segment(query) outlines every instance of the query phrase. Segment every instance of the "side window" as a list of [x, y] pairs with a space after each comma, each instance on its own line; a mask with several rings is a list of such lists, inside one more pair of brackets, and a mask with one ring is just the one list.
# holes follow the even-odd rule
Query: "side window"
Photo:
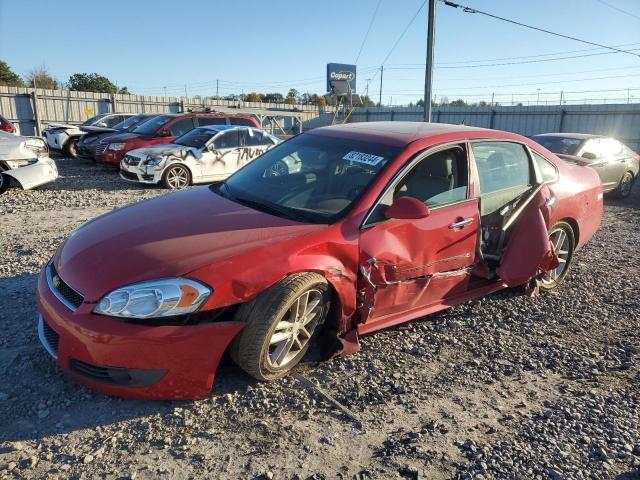
[[509, 142], [477, 142], [472, 144], [472, 149], [475, 159], [479, 176], [480, 188], [481, 195], [486, 195], [503, 190], [527, 187], [531, 184], [531, 167], [529, 157], [523, 145]]
[[227, 125], [226, 118], [222, 117], [198, 117], [197, 121], [198, 121], [199, 126], [218, 125]]
[[533, 152], [533, 156], [535, 161], [542, 176], [543, 182], [555, 182], [559, 177], [557, 169], [552, 163], [538, 153]]
[[580, 155], [584, 156], [585, 152], [591, 154], [597, 159], [602, 157], [600, 138], [594, 138], [587, 140], [582, 148]]
[[467, 199], [468, 188], [467, 157], [462, 146], [435, 153], [420, 161], [398, 184], [394, 192], [394, 199], [403, 196], [414, 197], [422, 201], [431, 208]]
[[239, 132], [236, 130], [232, 131], [221, 133], [214, 141], [214, 145], [216, 149], [223, 149], [236, 148], [240, 146]]
[[245, 138], [245, 146], [260, 146], [268, 144], [265, 139], [269, 139], [264, 136], [262, 132], [254, 129], [246, 129], [245, 132], [246, 137]]
[[166, 128], [171, 132], [171, 135], [177, 137], [181, 136], [194, 128], [193, 118], [184, 118], [186, 119], [181, 119], [174, 122]]
[[604, 138], [600, 140], [601, 149], [601, 153], [603, 157], [608, 157], [621, 155], [623, 151], [623, 147], [621, 143], [616, 140], [612, 138]]

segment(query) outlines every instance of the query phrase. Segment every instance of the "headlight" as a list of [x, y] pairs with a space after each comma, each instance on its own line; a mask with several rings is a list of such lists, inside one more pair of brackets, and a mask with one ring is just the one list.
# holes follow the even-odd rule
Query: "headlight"
[[161, 163], [162, 159], [163, 158], [147, 158], [143, 163], [143, 165], [152, 166], [157, 166]]
[[102, 298], [94, 310], [94, 313], [111, 316], [126, 318], [142, 318], [167, 317], [186, 314], [195, 312], [212, 293], [211, 289], [196, 281], [183, 278], [172, 278], [141, 282], [114, 290]]
[[125, 143], [111, 143], [113, 144], [109, 144], [108, 149], [114, 151], [119, 151], [125, 148]]
[[48, 153], [48, 148], [46, 143], [42, 139], [36, 138], [25, 140], [24, 144], [23, 144], [26, 150], [34, 154], [38, 157], [46, 156]]

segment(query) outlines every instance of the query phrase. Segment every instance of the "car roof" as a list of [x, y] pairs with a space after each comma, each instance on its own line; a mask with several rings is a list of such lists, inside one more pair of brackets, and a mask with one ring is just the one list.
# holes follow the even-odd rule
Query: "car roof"
[[604, 136], [595, 134], [575, 133], [546, 133], [542, 134], [536, 134], [532, 138], [545, 136], [546, 137], [559, 137], [563, 138], [582, 139], [597, 138], [601, 138]]
[[235, 125], [205, 125], [207, 126], [202, 126], [196, 127], [196, 128], [209, 130], [217, 132], [226, 131], [224, 130], [243, 129], [247, 129], [251, 128], [255, 130], [260, 130], [254, 127]]
[[470, 126], [439, 123], [434, 123], [403, 121], [382, 121], [380, 122], [362, 122], [336, 125], [314, 129], [306, 133], [325, 136], [345, 138], [353, 140], [367, 141], [390, 144], [398, 146], [404, 146], [417, 140], [448, 134], [459, 134], [463, 133], [471, 137], [480, 137], [496, 138], [497, 134], [501, 134], [505, 138], [518, 139], [523, 138], [516, 134]]

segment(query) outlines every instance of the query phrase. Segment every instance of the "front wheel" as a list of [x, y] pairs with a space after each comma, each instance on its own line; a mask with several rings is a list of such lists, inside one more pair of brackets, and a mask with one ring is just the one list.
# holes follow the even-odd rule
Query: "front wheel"
[[621, 179], [617, 188], [616, 193], [617, 197], [622, 199], [627, 198], [630, 194], [633, 186], [634, 178], [633, 174], [630, 172], [625, 172]]
[[292, 275], [260, 294], [255, 299], [240, 306], [235, 318], [248, 324], [233, 341], [229, 351], [232, 358], [241, 368], [258, 380], [274, 380], [287, 374], [303, 357], [309, 347], [314, 334], [324, 322], [329, 308], [329, 296], [328, 285], [323, 276], [313, 273], [301, 273]]
[[173, 165], [168, 168], [164, 173], [162, 178], [162, 182], [165, 187], [172, 190], [185, 188], [190, 185], [191, 181], [191, 176], [189, 170], [185, 167], [181, 165]]
[[565, 279], [568, 273], [572, 260], [575, 247], [575, 236], [572, 228], [567, 222], [559, 222], [551, 228], [549, 235], [553, 250], [558, 259], [559, 264], [556, 268], [545, 273], [540, 277], [539, 282], [540, 288], [544, 290], [552, 290], [558, 287]]
[[63, 148], [63, 154], [67, 157], [75, 159], [77, 158], [77, 142], [78, 140], [74, 138], [70, 138], [66, 143]]
[[9, 187], [10, 181], [10, 177], [1, 173], [0, 174], [0, 194], [3, 194]]

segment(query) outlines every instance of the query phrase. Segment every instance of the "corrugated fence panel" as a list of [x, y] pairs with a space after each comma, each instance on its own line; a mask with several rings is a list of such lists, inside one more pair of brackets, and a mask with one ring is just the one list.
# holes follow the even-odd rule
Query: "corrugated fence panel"
[[[433, 122], [469, 125], [515, 132], [527, 136], [549, 132], [574, 132], [604, 134], [618, 138], [633, 148], [640, 149], [640, 104], [599, 105], [509, 106], [443, 106], [433, 108]], [[270, 110], [277, 116], [277, 111], [299, 112], [304, 130], [334, 123], [334, 108], [297, 105], [245, 102], [196, 97], [185, 99], [173, 97], [164, 97], [37, 89], [37, 111], [42, 128], [49, 123], [62, 123], [79, 124], [95, 114], [112, 112], [139, 113], [143, 112], [156, 113], [170, 112], [177, 113], [190, 109], [225, 107], [238, 107], [238, 113], [249, 112], [253, 109]], [[22, 134], [29, 135], [36, 134], [36, 125], [33, 98], [33, 89], [25, 88], [0, 86], [0, 113], [18, 126]], [[423, 112], [421, 107], [371, 107], [354, 109], [348, 122], [385, 121], [422, 121]], [[288, 129], [293, 125], [293, 120], [286, 116], [278, 121]], [[335, 116], [335, 122], [344, 122], [344, 113]]]

